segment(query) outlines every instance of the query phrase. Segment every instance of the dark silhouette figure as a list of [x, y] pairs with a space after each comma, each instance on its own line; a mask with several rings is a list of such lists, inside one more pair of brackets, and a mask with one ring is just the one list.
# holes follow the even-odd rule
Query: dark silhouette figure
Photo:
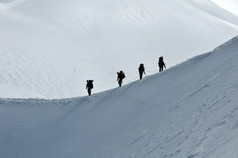
[[163, 59], [162, 55], [159, 59], [158, 66], [159, 64], [159, 72], [163, 71], [163, 68], [166, 68], [166, 66], [163, 60]]
[[87, 80], [86, 88], [88, 91], [88, 95], [91, 96], [91, 89], [93, 89], [93, 80]]
[[121, 71], [116, 73], [118, 74], [117, 80], [119, 85], [120, 88], [122, 84], [122, 80], [125, 78], [125, 75], [123, 71]]
[[140, 80], [142, 79], [143, 73], [146, 74], [145, 71], [144, 64], [140, 64], [139, 69], [138, 67], [139, 72]]

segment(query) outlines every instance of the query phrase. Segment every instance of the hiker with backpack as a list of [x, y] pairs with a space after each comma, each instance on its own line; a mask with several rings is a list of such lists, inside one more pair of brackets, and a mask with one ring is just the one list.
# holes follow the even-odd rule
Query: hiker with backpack
[[163, 56], [159, 57], [159, 63], [158, 61], [159, 68], [159, 72], [163, 71], [163, 68], [166, 68], [166, 66], [163, 60]]
[[140, 80], [142, 79], [143, 73], [146, 74], [145, 71], [144, 64], [140, 64], [139, 69], [138, 67]]
[[117, 79], [119, 86], [120, 88], [122, 84], [122, 80], [126, 77], [123, 71], [119, 71], [121, 72], [117, 72], [118, 76]]
[[91, 89], [93, 89], [93, 80], [87, 80], [86, 88], [88, 92], [88, 95], [91, 96]]

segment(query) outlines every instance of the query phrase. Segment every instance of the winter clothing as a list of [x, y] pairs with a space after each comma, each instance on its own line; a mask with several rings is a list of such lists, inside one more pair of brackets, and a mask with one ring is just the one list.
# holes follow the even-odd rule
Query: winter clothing
[[88, 94], [90, 97], [91, 93], [91, 89], [93, 89], [93, 80], [87, 80], [86, 89], [88, 90]]
[[159, 66], [159, 72], [163, 71], [163, 68], [166, 68], [165, 64], [163, 60], [163, 57], [160, 57], [159, 60], [158, 64]]
[[120, 88], [122, 84], [122, 81], [125, 77], [125, 73], [124, 75], [123, 71], [119, 71], [121, 72], [117, 72], [118, 76], [117, 79], [119, 86]]
[[145, 71], [144, 65], [142, 64], [141, 63], [138, 69], [139, 71], [140, 81], [142, 79], [143, 73], [146, 74]]

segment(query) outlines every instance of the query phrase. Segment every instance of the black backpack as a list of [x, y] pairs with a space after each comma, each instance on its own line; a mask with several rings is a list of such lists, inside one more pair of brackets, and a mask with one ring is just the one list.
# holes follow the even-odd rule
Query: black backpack
[[124, 79], [125, 77], [125, 75], [123, 71], [121, 71], [117, 73], [118, 75], [119, 80], [120, 79]]
[[140, 64], [139, 71], [144, 71], [144, 65], [142, 64]]
[[93, 88], [93, 80], [87, 80], [87, 87], [91, 89]]

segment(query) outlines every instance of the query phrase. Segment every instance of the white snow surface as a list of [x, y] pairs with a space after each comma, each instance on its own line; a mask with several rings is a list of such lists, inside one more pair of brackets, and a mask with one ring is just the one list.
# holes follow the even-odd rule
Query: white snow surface
[[[0, 0], [0, 97], [9, 98], [62, 98], [82, 96], [86, 95], [85, 85], [87, 79], [94, 79], [94, 86], [93, 93], [117, 87], [116, 76], [116, 72], [123, 70], [126, 74], [125, 83], [129, 83], [138, 79], [138, 68], [140, 63], [144, 63], [148, 75], [158, 72], [158, 68], [157, 64], [159, 56], [164, 56], [167, 67], [173, 66], [194, 56], [211, 50], [218, 45], [232, 38], [238, 34], [238, 17], [233, 11], [238, 2], [229, 0], [128, 0], [20, 0]], [[233, 6], [233, 10], [229, 6]]]
[[55, 100], [33, 99], [0, 99], [0, 157], [3, 158], [238, 158], [238, 152], [238, 61], [238, 36], [211, 52], [200, 55], [178, 65], [170, 68], [160, 73], [145, 77], [141, 80], [107, 91], [87, 97], [82, 97], [67, 99]]
[[214, 0], [214, 3], [218, 4], [219, 6], [236, 15], [238, 15], [238, 5], [237, 0]]

